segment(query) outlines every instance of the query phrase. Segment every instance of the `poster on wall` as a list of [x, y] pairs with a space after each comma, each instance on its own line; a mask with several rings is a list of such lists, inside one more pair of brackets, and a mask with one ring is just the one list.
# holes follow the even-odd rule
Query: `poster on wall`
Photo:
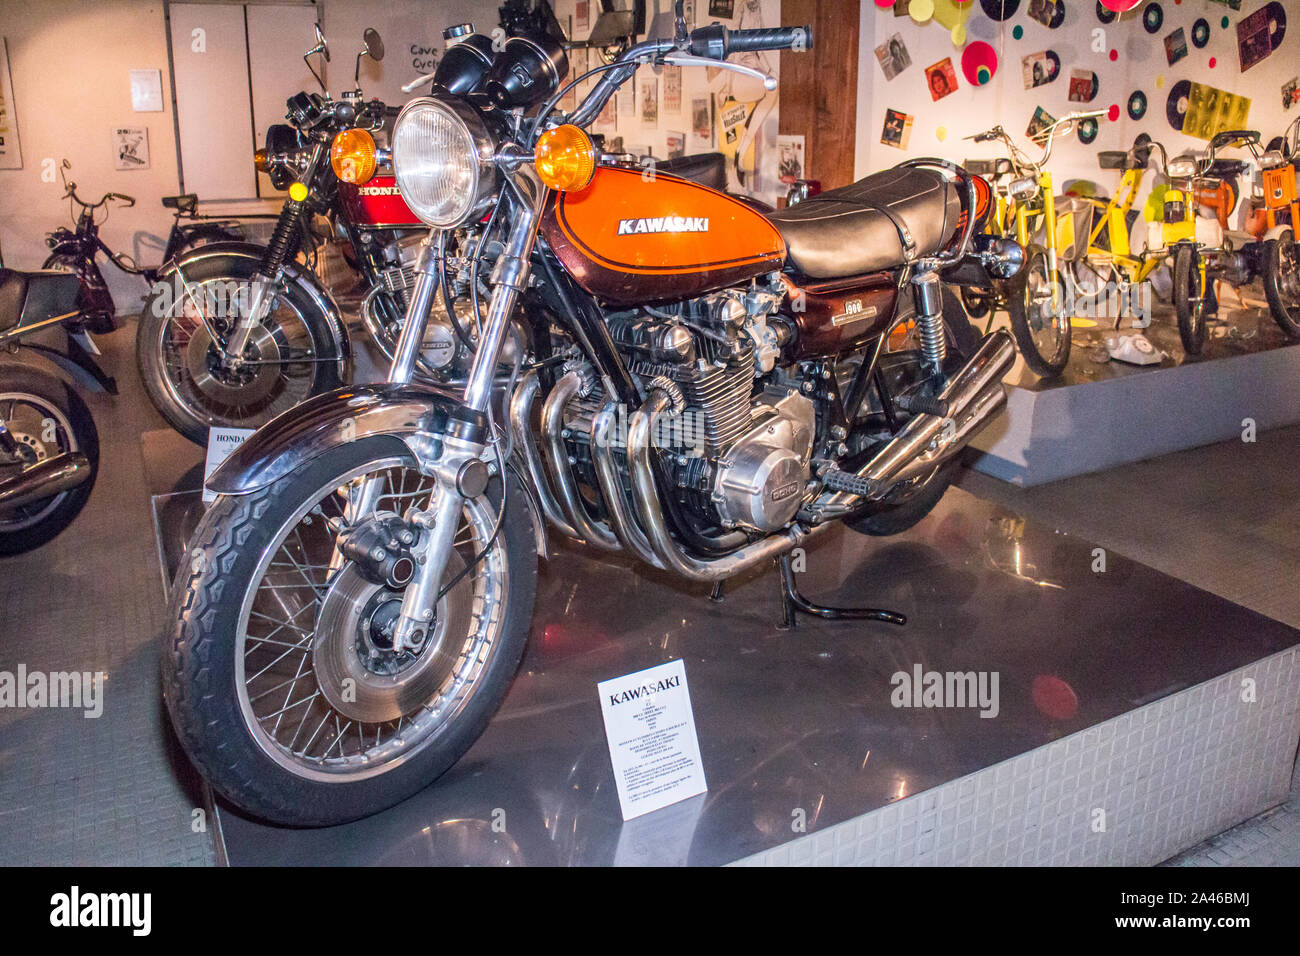
[[707, 96], [692, 97], [691, 106], [692, 128], [692, 148], [711, 149], [714, 145], [713, 134], [712, 98]]
[[[590, 0], [576, 0], [575, 6], [574, 23], [574, 30], [580, 33], [589, 30], [590, 26]], [[576, 36], [571, 35], [571, 38], [576, 38]]]
[[1282, 99], [1282, 105], [1284, 110], [1290, 110], [1293, 105], [1300, 101], [1300, 77], [1294, 77], [1283, 85], [1281, 89]]
[[1165, 37], [1165, 59], [1169, 60], [1169, 65], [1172, 66], [1187, 55], [1187, 34], [1183, 32], [1183, 28], [1179, 26], [1177, 30]]
[[22, 163], [16, 116], [14, 109], [13, 92], [7, 52], [7, 40], [0, 37], [0, 169], [22, 169]]
[[787, 184], [806, 178], [805, 169], [805, 156], [806, 140], [804, 135], [778, 135], [777, 140], [778, 168], [778, 175], [781, 182]]
[[659, 82], [657, 77], [650, 76], [641, 78], [638, 93], [641, 102], [640, 111], [640, 117], [643, 124], [648, 127], [654, 128], [658, 126], [659, 110]]
[[709, 0], [709, 16], [730, 19], [734, 16], [735, 6], [735, 0]]
[[1065, 6], [1063, 0], [1030, 0], [1027, 10], [1028, 16], [1051, 29], [1055, 29], [1060, 26], [1064, 19], [1065, 13]]
[[912, 63], [900, 33], [895, 33], [883, 44], [875, 48], [875, 54], [887, 81], [891, 80]]
[[1071, 102], [1087, 103], [1092, 101], [1096, 96], [1099, 84], [1097, 75], [1094, 71], [1079, 69], [1072, 69], [1069, 87], [1068, 98]]
[[957, 82], [954, 65], [950, 57], [926, 68], [927, 84], [933, 101], [937, 101], [957, 90]]
[[129, 73], [132, 107], [134, 112], [163, 112], [161, 73], [158, 69], [131, 69]]
[[1025, 89], [1031, 89], [1054, 81], [1059, 73], [1060, 63], [1058, 55], [1053, 50], [1048, 50], [1022, 57], [1022, 73]]
[[881, 137], [882, 144], [901, 149], [906, 149], [910, 140], [910, 135], [914, 120], [913, 116], [891, 108], [886, 110]]
[[663, 66], [663, 112], [670, 113], [681, 113], [681, 66]]
[[1041, 106], [1037, 106], [1026, 130], [1026, 137], [1038, 143], [1044, 142], [1039, 135], [1056, 122], [1056, 118]]
[[687, 151], [686, 141], [686, 137], [684, 133], [679, 131], [668, 131], [666, 134], [666, 141], [667, 159], [673, 159], [680, 158], [685, 156]]
[[112, 134], [115, 169], [124, 170], [148, 169], [150, 165], [149, 149], [147, 128], [137, 127], [113, 128]]
[[1241, 72], [1245, 71], [1265, 59], [1283, 40], [1286, 28], [1286, 15], [1282, 4], [1273, 0], [1237, 22], [1237, 40]]

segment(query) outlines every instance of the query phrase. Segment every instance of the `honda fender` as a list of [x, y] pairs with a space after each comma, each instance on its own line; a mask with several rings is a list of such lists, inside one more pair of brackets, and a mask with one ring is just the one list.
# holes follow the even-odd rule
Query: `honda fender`
[[[462, 403], [456, 394], [423, 384], [374, 383], [337, 390], [316, 396], [288, 410], [260, 428], [226, 458], [205, 483], [208, 490], [227, 496], [252, 493], [303, 467], [322, 454], [338, 446], [364, 438], [381, 437], [391, 440], [395, 454], [411, 454], [418, 461], [429, 455], [428, 435], [435, 436], [434, 451], [440, 453], [436, 438], [445, 433], [449, 416]], [[515, 487], [522, 489], [531, 513], [540, 556], [548, 555], [542, 511], [521, 471], [511, 462], [506, 462], [518, 480]], [[424, 436], [416, 442], [417, 431]]]
[[[282, 268], [284, 280], [300, 288], [310, 299], [327, 321], [334, 347], [339, 357], [341, 374], [346, 381], [351, 373], [352, 353], [350, 339], [340, 309], [330, 293], [322, 286], [314, 273], [295, 262], [287, 262]], [[183, 277], [185, 266], [214, 257], [229, 257], [250, 260], [255, 266], [260, 264], [265, 254], [265, 248], [256, 244], [240, 241], [220, 241], [206, 244], [164, 265], [158, 272], [158, 281], [164, 282], [179, 269]]]

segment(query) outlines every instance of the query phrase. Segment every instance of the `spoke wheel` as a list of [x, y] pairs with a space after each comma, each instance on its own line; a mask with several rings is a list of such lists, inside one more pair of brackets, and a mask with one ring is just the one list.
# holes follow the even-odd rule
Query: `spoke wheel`
[[1046, 249], [1031, 244], [1028, 248], [1022, 288], [1012, 296], [1009, 306], [1012, 331], [1027, 365], [1042, 378], [1059, 376], [1068, 364], [1071, 346], [1071, 326], [1066, 307], [1066, 289], [1060, 275], [1052, 273]]

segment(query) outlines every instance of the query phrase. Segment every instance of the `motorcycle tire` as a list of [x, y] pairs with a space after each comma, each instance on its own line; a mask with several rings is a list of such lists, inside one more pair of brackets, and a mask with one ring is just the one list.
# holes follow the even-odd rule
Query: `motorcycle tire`
[[[397, 734], [384, 746], [398, 746], [391, 759], [346, 757], [341, 743], [339, 758], [353, 761], [350, 773], [311, 769], [313, 757], [298, 756], [267, 735], [265, 719], [251, 712], [253, 696], [239, 676], [248, 657], [241, 649], [254, 608], [249, 589], [261, 587], [260, 562], [271, 562], [292, 531], [296, 535], [317, 494], [372, 469], [416, 467], [410, 453], [388, 436], [372, 436], [336, 446], [271, 485], [246, 495], [219, 497], [199, 524], [171, 589], [162, 657], [164, 695], [176, 732], [193, 762], [218, 792], [244, 810], [264, 820], [290, 826], [327, 826], [351, 821], [390, 807], [429, 785], [459, 759], [479, 737], [506, 695], [527, 643], [536, 589], [538, 551], [524, 490], [511, 475], [505, 510], [489, 559], [503, 561], [505, 582], [493, 577], [500, 587], [499, 628], [482, 650], [459, 651], [472, 661], [482, 654], [482, 669], [460, 681], [468, 696], [445, 703], [452, 715], [409, 745]], [[485, 498], [476, 499], [495, 519], [502, 492], [501, 480], [494, 477]], [[480, 575], [470, 574], [466, 585], [487, 588]], [[403, 713], [417, 718], [431, 713], [421, 706]], [[328, 588], [340, 583], [335, 570], [322, 586]], [[311, 680], [317, 681], [317, 662], [313, 643]], [[436, 651], [451, 635], [428, 643]]]
[[[1056, 342], [1050, 353], [1045, 352], [1035, 336], [1045, 328], [1040, 298], [1052, 281], [1047, 253], [1042, 246], [1032, 244], [1027, 247], [1023, 282], [1011, 296], [1008, 305], [1011, 329], [1019, 350], [1027, 365], [1042, 378], [1057, 378], [1068, 365], [1072, 341], [1072, 333], [1068, 316], [1052, 317], [1052, 323], [1058, 326]], [[1055, 280], [1063, 311], [1067, 293], [1064, 281], [1058, 271]]]
[[[0, 366], [0, 403], [8, 404], [10, 400], [26, 405], [40, 416], [40, 422], [50, 419], [58, 424], [53, 447], [49, 447], [42, 434], [15, 433], [20, 442], [42, 446], [46, 457], [70, 451], [82, 452], [90, 463], [90, 477], [85, 483], [73, 489], [23, 507], [18, 514], [0, 512], [0, 555], [9, 556], [31, 551], [47, 543], [68, 527], [82, 511], [89, 500], [97, 475], [99, 456], [99, 438], [93, 418], [86, 404], [73, 388], [57, 377], [22, 364], [6, 363]], [[0, 478], [8, 478], [9, 467], [0, 467]]]
[[[285, 400], [283, 391], [271, 404], [249, 403], [234, 414], [217, 414], [198, 406], [203, 392], [196, 384], [175, 383], [167, 373], [162, 353], [170, 319], [168, 304], [172, 285], [164, 278], [150, 292], [144, 302], [137, 331], [137, 364], [142, 383], [152, 404], [171, 427], [197, 445], [206, 445], [209, 427], [256, 428], [289, 407], [309, 397], [339, 388], [345, 384], [340, 361], [284, 362], [286, 369], [306, 365], [310, 372], [295, 377], [310, 379], [297, 388], [296, 400]], [[338, 355], [329, 321], [300, 287], [291, 282], [278, 298], [299, 318], [308, 338], [312, 355], [321, 357]], [[193, 287], [205, 283], [245, 283], [251, 280], [258, 264], [243, 257], [215, 256], [184, 265], [185, 280]], [[193, 371], [187, 367], [185, 371], [193, 383]]]
[[1202, 288], [1200, 271], [1198, 265], [1199, 256], [1195, 248], [1188, 244], [1179, 244], [1174, 254], [1172, 298], [1182, 344], [1187, 355], [1199, 356], [1203, 350], [1207, 332], [1206, 315], [1210, 305], [1208, 293]]
[[1287, 230], [1280, 238], [1267, 241], [1263, 253], [1264, 269], [1263, 284], [1270, 311], [1279, 326], [1290, 341], [1300, 341], [1300, 262], [1300, 251], [1297, 247], [1293, 231]]

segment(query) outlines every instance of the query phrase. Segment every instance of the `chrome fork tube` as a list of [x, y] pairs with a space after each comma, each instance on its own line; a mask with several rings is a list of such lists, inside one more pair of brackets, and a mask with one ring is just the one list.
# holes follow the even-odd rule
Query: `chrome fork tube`
[[432, 230], [422, 243], [415, 267], [415, 284], [409, 301], [404, 323], [394, 350], [393, 358], [387, 378], [388, 383], [408, 384], [413, 378], [434, 298], [439, 288], [439, 270]]
[[[498, 358], [518, 299], [529, 283], [531, 255], [548, 192], [531, 166], [524, 163], [506, 172], [518, 198], [516, 218], [491, 276], [492, 291], [483, 332], [469, 372], [462, 405], [471, 414], [453, 422], [442, 439], [441, 455], [429, 468], [437, 480], [428, 509], [412, 517], [423, 530], [414, 552], [417, 569], [403, 596], [402, 607], [394, 628], [394, 650], [421, 647], [434, 617], [437, 594], [460, 521], [464, 497], [460, 480], [468, 467], [482, 455], [491, 437], [470, 422], [489, 410]], [[404, 328], [398, 348], [398, 358], [408, 351], [413, 357], [421, 341], [436, 281], [430, 280], [421, 295], [421, 285], [417, 285], [408, 314], [408, 326], [420, 324], [418, 336], [413, 328]], [[418, 306], [420, 322], [410, 322]], [[405, 341], [413, 335], [415, 344]]]

